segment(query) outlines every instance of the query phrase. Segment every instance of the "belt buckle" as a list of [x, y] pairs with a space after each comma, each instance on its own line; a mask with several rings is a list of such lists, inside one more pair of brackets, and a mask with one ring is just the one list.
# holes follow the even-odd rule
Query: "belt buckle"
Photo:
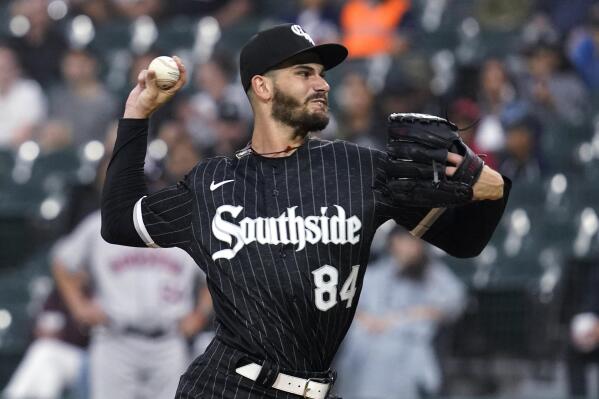
[[327, 389], [327, 395], [328, 393], [332, 387], [332, 383], [330, 378], [308, 378], [304, 386], [302, 397], [306, 399], [311, 399], [307, 396], [310, 390], [308, 386], [310, 382], [315, 382], [325, 384], [329, 384], [329, 385]]

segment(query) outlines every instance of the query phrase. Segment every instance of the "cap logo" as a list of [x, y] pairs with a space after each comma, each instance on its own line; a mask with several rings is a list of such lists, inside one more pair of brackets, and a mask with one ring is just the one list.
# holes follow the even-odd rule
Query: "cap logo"
[[297, 35], [300, 36], [304, 37], [305, 39], [313, 45], [315, 45], [315, 44], [313, 40], [309, 35], [307, 32], [305, 32], [301, 26], [296, 24], [297, 25], [292, 25], [291, 28], [292, 32]]

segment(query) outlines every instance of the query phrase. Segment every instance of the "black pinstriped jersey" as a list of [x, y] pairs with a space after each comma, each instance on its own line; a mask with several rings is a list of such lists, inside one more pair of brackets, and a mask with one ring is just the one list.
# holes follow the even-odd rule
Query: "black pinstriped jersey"
[[[185, 249], [205, 272], [216, 312], [217, 334], [222, 341], [259, 359], [268, 359], [289, 370], [327, 370], [352, 320], [360, 293], [372, 239], [377, 227], [390, 218], [411, 229], [429, 210], [422, 208], [402, 208], [391, 206], [375, 187], [378, 179], [384, 179], [383, 164], [387, 158], [386, 153], [341, 141], [333, 142], [310, 138], [290, 156], [279, 158], [266, 158], [246, 150], [233, 157], [219, 157], [202, 161], [179, 184], [143, 198], [135, 205], [135, 228], [147, 245], [176, 246]], [[426, 239], [441, 247], [450, 245], [437, 238], [456, 216], [453, 211], [447, 211]]]

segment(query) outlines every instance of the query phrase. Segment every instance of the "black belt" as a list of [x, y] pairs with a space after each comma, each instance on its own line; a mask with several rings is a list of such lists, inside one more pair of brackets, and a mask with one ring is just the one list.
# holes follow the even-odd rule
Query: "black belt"
[[149, 330], [140, 328], [133, 326], [128, 326], [123, 329], [124, 333], [128, 334], [141, 336], [146, 338], [155, 339], [165, 336], [168, 332], [167, 330], [158, 328]]

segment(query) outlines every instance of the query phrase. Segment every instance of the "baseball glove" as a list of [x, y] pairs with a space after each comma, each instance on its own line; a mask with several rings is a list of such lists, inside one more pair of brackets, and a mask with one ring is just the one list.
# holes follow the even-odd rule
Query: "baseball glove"
[[[473, 187], [479, 177], [485, 162], [471, 150], [461, 139], [456, 125], [445, 119], [430, 115], [411, 113], [397, 113], [389, 115], [388, 136], [388, 147], [389, 161], [387, 165], [387, 194], [391, 195], [393, 202], [401, 205], [419, 207], [448, 207], [461, 205], [470, 202], [473, 197]], [[449, 177], [445, 174], [448, 152], [453, 152], [462, 156], [463, 160], [453, 176]]]

